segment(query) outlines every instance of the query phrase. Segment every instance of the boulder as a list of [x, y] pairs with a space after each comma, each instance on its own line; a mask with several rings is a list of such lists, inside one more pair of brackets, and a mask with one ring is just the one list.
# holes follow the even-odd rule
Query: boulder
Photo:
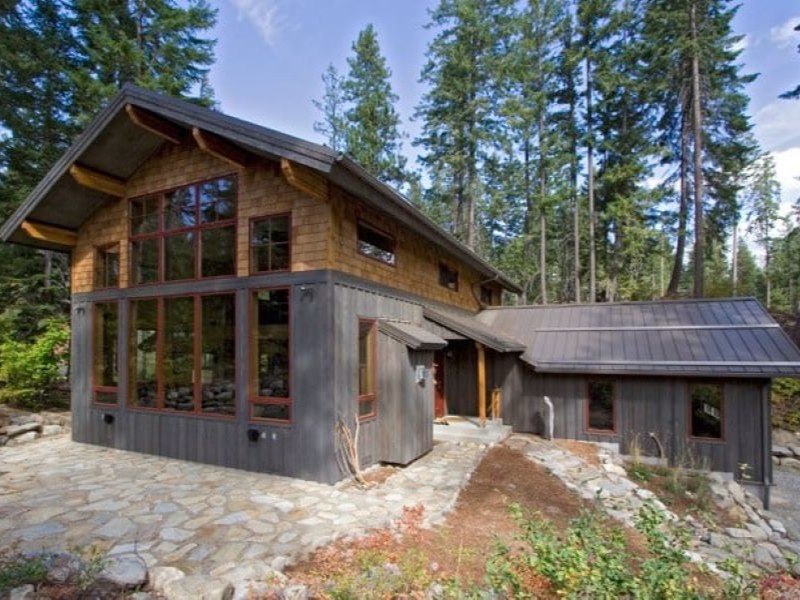
[[166, 566], [155, 567], [150, 571], [149, 576], [151, 586], [154, 591], [159, 594], [163, 594], [166, 586], [172, 582], [185, 577], [185, 573], [178, 568]]
[[772, 455], [780, 458], [789, 457], [793, 456], [793, 453], [788, 447], [784, 446], [772, 445]]
[[37, 597], [34, 586], [31, 584], [25, 584], [25, 585], [14, 588], [9, 592], [8, 600], [33, 600]]
[[98, 580], [110, 583], [117, 587], [125, 589], [130, 589], [139, 587], [147, 583], [148, 577], [147, 565], [141, 557], [133, 554], [111, 557], [101, 572], [98, 576]]
[[170, 581], [163, 589], [163, 595], [172, 600], [230, 600], [234, 592], [234, 586], [226, 579], [196, 575], [191, 575]]

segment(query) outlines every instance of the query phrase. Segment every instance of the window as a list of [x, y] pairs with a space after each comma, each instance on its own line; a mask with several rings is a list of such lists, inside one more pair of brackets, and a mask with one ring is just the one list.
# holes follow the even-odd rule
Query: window
[[99, 404], [117, 405], [118, 367], [118, 302], [95, 303], [93, 318], [93, 401]]
[[230, 176], [175, 189], [161, 194], [132, 199], [130, 205], [131, 279], [133, 284], [142, 284], [231, 275], [235, 274], [235, 228], [237, 185], [235, 177]]
[[95, 288], [108, 288], [117, 287], [119, 282], [119, 244], [115, 244], [105, 247], [97, 248], [95, 255]]
[[252, 300], [252, 324], [253, 337], [251, 343], [252, 370], [254, 379], [252, 384], [251, 411], [251, 419], [290, 422], [292, 418], [291, 410], [292, 406], [290, 391], [290, 340], [289, 303], [290, 294], [288, 289], [273, 289], [255, 291]]
[[394, 239], [372, 227], [360, 221], [357, 226], [357, 242], [358, 252], [364, 255], [382, 262], [386, 264], [394, 266], [396, 262], [395, 250], [396, 244]]
[[134, 407], [166, 410], [209, 415], [234, 415], [236, 406], [235, 369], [235, 294], [214, 294], [132, 300], [128, 341], [131, 360], [130, 389], [130, 405]]
[[615, 431], [614, 391], [614, 383], [607, 381], [588, 381], [587, 429], [592, 431], [605, 432], [611, 432]]
[[458, 290], [458, 271], [450, 267], [444, 263], [439, 263], [439, 284], [451, 290], [456, 291]]
[[719, 440], [723, 439], [723, 428], [722, 424], [723, 414], [723, 388], [721, 384], [699, 383], [689, 385], [691, 407], [690, 434], [693, 437]]
[[358, 417], [363, 418], [376, 415], [376, 378], [375, 373], [376, 329], [375, 321], [369, 320], [358, 320], [358, 355], [359, 359], [358, 370]]
[[481, 304], [488, 306], [493, 305], [493, 290], [489, 286], [483, 285], [479, 289], [480, 294], [479, 299]]
[[251, 272], [256, 273], [285, 270], [290, 269], [290, 240], [291, 234], [290, 217], [286, 215], [279, 215], [257, 220], [252, 222], [251, 229]]

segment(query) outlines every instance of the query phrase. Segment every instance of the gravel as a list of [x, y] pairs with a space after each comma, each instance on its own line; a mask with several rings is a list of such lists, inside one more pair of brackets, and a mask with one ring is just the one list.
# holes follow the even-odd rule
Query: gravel
[[773, 470], [773, 477], [775, 485], [771, 488], [771, 499], [770, 512], [774, 513], [783, 523], [790, 537], [796, 540], [800, 539], [800, 504], [797, 500], [800, 496], [800, 473], [783, 469], [776, 466]]

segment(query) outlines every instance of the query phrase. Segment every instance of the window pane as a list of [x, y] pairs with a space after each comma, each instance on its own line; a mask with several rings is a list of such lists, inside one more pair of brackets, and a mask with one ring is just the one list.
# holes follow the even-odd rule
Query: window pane
[[94, 385], [104, 387], [116, 387], [118, 382], [117, 339], [118, 341], [117, 328], [118, 318], [116, 302], [96, 303], [94, 314]]
[[159, 241], [156, 239], [149, 239], [131, 242], [131, 261], [134, 284], [142, 284], [156, 282], [158, 279], [158, 245]]
[[358, 408], [358, 416], [363, 417], [370, 416], [374, 414], [374, 410], [375, 400], [369, 400], [367, 401], [359, 401]]
[[119, 278], [119, 244], [105, 248], [98, 249], [96, 254], [95, 275], [95, 287], [100, 288], [117, 287]]
[[165, 196], [165, 229], [169, 230], [194, 226], [196, 222], [196, 188], [192, 186], [168, 192]]
[[235, 297], [231, 294], [206, 296], [201, 298], [202, 329], [201, 334], [201, 372], [202, 406], [203, 412], [226, 414], [235, 414]]
[[287, 421], [291, 419], [291, 412], [290, 405], [286, 404], [254, 404], [252, 407], [252, 418], [257, 419], [262, 419], [283, 420]]
[[188, 279], [194, 278], [194, 259], [195, 255], [194, 244], [194, 233], [188, 232], [171, 236], [165, 238], [164, 242], [165, 254], [165, 280], [169, 281], [173, 280]]
[[178, 410], [186, 410], [190, 411], [194, 409], [193, 393], [194, 351], [193, 341], [194, 337], [194, 298], [169, 298], [164, 300], [164, 336], [163, 367], [165, 398], [165, 407]]
[[360, 321], [359, 324], [359, 396], [363, 396], [375, 393], [374, 374], [374, 322]]
[[452, 290], [458, 290], [458, 271], [441, 262], [439, 268], [439, 284]]
[[692, 418], [691, 423], [691, 436], [696, 437], [722, 439], [722, 386], [717, 384], [695, 384], [690, 386]]
[[129, 337], [131, 365], [131, 396], [130, 401], [133, 406], [150, 407], [156, 407], [157, 385], [157, 302], [153, 300], [132, 300], [131, 305], [131, 332]]
[[282, 398], [290, 398], [289, 380], [289, 290], [263, 290], [255, 293], [255, 319], [256, 325], [254, 354], [256, 382], [256, 395], [261, 397]]
[[613, 402], [614, 390], [613, 383], [609, 382], [589, 382], [588, 386], [589, 402], [589, 429], [597, 430], [610, 431], [614, 431], [614, 409]]
[[236, 179], [233, 177], [219, 179], [201, 184], [200, 189], [200, 213], [202, 223], [211, 223], [231, 219], [235, 217], [236, 211], [236, 198], [237, 194]]
[[158, 197], [148, 197], [132, 200], [130, 204], [131, 234], [134, 235], [154, 232], [158, 230]]
[[117, 392], [103, 391], [96, 391], [94, 394], [94, 402], [98, 404], [116, 405], [118, 402], [118, 396]]
[[281, 216], [258, 221], [253, 224], [251, 243], [253, 251], [252, 253], [253, 271], [260, 272], [289, 269], [289, 244], [290, 234], [289, 217]]
[[391, 265], [395, 265], [395, 243], [393, 239], [363, 224], [359, 223], [357, 227], [358, 243], [358, 251], [363, 254]]
[[202, 259], [201, 276], [206, 277], [228, 275], [233, 275], [235, 271], [234, 257], [235, 253], [235, 227], [223, 227], [205, 230], [201, 231]]

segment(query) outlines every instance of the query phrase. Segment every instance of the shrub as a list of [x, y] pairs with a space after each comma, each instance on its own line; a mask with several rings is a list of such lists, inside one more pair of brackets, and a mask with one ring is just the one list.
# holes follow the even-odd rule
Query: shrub
[[5, 551], [0, 557], [0, 593], [4, 593], [16, 587], [26, 584], [37, 584], [44, 581], [47, 575], [47, 555], [39, 555], [32, 557], [24, 557], [10, 551]]

